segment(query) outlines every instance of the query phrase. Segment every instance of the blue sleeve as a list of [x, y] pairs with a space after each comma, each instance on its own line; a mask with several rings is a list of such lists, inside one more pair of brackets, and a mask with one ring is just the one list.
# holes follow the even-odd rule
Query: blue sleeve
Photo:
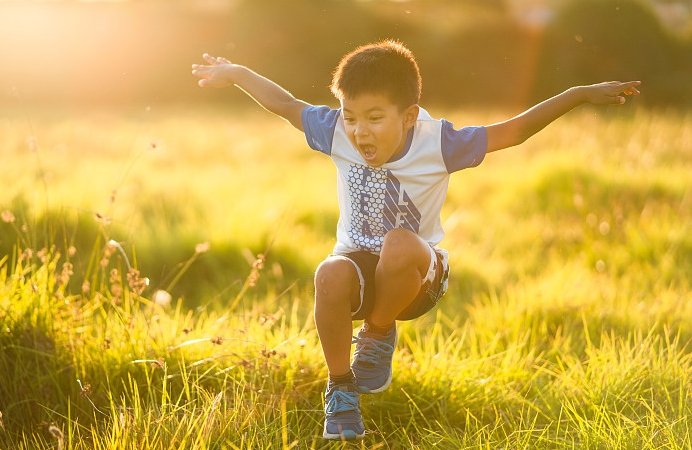
[[335, 127], [341, 111], [332, 109], [327, 106], [306, 106], [302, 112], [302, 122], [307, 142], [310, 147], [327, 155], [331, 155], [331, 148]]
[[453, 124], [445, 120], [442, 120], [442, 137], [441, 146], [443, 159], [449, 173], [476, 166], [482, 162], [485, 156], [487, 148], [487, 134], [484, 126], [465, 127], [455, 131]]

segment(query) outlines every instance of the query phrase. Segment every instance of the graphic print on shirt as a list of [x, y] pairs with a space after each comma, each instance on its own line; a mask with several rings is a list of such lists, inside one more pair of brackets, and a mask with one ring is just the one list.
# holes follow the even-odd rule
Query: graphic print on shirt
[[419, 233], [421, 214], [402, 187], [398, 179], [392, 174], [390, 170], [362, 165], [351, 165], [348, 175], [348, 189], [353, 207], [352, 214], [351, 227], [348, 231], [349, 237], [359, 249], [369, 251], [380, 251], [384, 235], [390, 230], [396, 228], [404, 228]]

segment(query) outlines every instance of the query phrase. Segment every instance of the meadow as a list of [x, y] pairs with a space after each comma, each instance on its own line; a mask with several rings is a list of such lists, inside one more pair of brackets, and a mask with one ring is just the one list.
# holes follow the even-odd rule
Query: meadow
[[[311, 271], [333, 247], [337, 213], [334, 172], [329, 159], [308, 149], [301, 134], [264, 111], [166, 105], [114, 111], [73, 108], [10, 107], [0, 118], [0, 358], [0, 449], [338, 449], [689, 449], [692, 445], [692, 116], [685, 112], [644, 110], [628, 104], [620, 108], [578, 108], [521, 146], [488, 156], [481, 166], [453, 175], [443, 217], [452, 270], [451, 288], [437, 309], [421, 319], [400, 324], [400, 343], [394, 358], [395, 379], [387, 392], [362, 399], [367, 435], [358, 443], [327, 442], [321, 438], [326, 374], [312, 317]], [[458, 125], [490, 123], [508, 116], [508, 111], [430, 110]]]

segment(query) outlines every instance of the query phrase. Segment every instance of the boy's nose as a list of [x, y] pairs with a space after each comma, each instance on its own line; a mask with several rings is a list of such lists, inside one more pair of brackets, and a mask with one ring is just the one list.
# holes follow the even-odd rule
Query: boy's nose
[[354, 135], [359, 136], [365, 136], [369, 134], [369, 130], [367, 126], [366, 125], [361, 123], [357, 123], [354, 128]]

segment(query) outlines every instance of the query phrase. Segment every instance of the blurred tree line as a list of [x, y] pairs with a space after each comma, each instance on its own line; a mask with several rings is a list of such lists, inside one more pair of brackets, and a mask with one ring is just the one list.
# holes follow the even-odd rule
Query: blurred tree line
[[[422, 102], [458, 106], [474, 104], [524, 106], [554, 94], [569, 86], [616, 79], [640, 79], [646, 84], [640, 103], [683, 106], [692, 104], [692, 25], [684, 32], [669, 30], [645, 0], [576, 0], [557, 2], [542, 21], [523, 19], [512, 13], [512, 0], [412, 0], [408, 1], [360, 0], [135, 0], [117, 3], [79, 2], [0, 2], [0, 58], [5, 63], [0, 78], [5, 92], [19, 90], [27, 101], [88, 102], [105, 104], [210, 101], [226, 101], [239, 94], [232, 89], [221, 91], [198, 90], [189, 65], [201, 61], [203, 51], [222, 56], [253, 68], [311, 103], [333, 103], [328, 90], [331, 73], [341, 56], [356, 46], [385, 38], [400, 39], [412, 49], [420, 64], [424, 82]], [[26, 27], [19, 20], [40, 9], [42, 14], [52, 10], [52, 19]]]

